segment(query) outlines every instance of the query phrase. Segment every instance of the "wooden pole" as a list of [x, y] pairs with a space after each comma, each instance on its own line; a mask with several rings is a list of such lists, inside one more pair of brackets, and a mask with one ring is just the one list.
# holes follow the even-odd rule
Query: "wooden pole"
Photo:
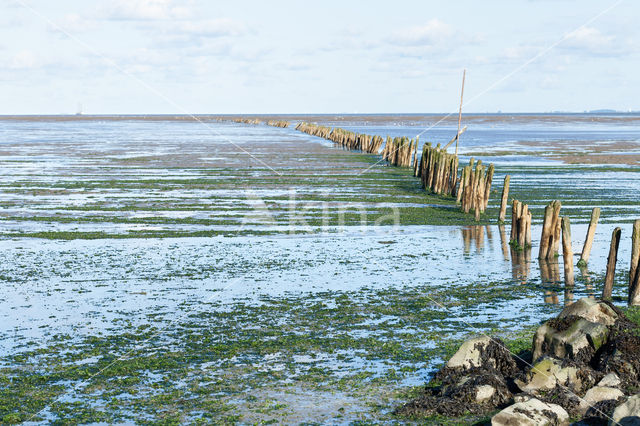
[[560, 242], [561, 236], [561, 222], [560, 215], [561, 203], [557, 200], [553, 202], [553, 222], [554, 226], [552, 229], [554, 230], [553, 237], [552, 252], [547, 256], [551, 256], [555, 257], [559, 255]]
[[605, 284], [603, 289], [602, 298], [604, 300], [610, 300], [612, 295], [612, 290], [615, 276], [615, 272], [617, 259], [617, 254], [619, 246], [621, 234], [621, 228], [617, 227], [613, 230], [608, 260], [606, 273], [605, 280]]
[[549, 249], [550, 237], [551, 233], [550, 229], [552, 220], [553, 210], [551, 204], [550, 204], [545, 207], [542, 232], [540, 242], [539, 254], [538, 259], [547, 259], [547, 254]]
[[456, 142], [459, 137], [460, 136], [466, 132], [467, 128], [466, 124], [462, 129], [460, 129], [458, 134], [451, 139], [444, 147], [443, 149], [446, 150], [455, 142]]
[[636, 305], [640, 305], [640, 220], [635, 220], [633, 225], [632, 242], [631, 267], [630, 265], [629, 279], [628, 302], [629, 306]]
[[588, 229], [586, 238], [578, 265], [579, 266], [583, 267], [587, 265], [590, 255], [598, 221], [600, 216], [600, 208], [597, 207], [592, 210], [591, 218]]
[[465, 81], [466, 73], [466, 69], [464, 69], [463, 74], [462, 84], [461, 95], [459, 112], [458, 127], [456, 139], [456, 145], [455, 154], [458, 155], [458, 144], [460, 132], [461, 120], [461, 113], [463, 102], [464, 85]]
[[525, 242], [525, 248], [531, 248], [532, 244], [531, 228], [532, 220], [532, 215], [531, 211], [529, 211], [527, 217], [526, 227]]
[[574, 286], [573, 258], [573, 254], [571, 240], [571, 236], [570, 221], [568, 217], [562, 217], [562, 236], [563, 258], [564, 264], [565, 284], [568, 286]]
[[504, 179], [503, 191], [502, 192], [501, 204], [498, 223], [504, 223], [505, 221], [508, 198], [510, 179], [510, 175], [506, 175]]

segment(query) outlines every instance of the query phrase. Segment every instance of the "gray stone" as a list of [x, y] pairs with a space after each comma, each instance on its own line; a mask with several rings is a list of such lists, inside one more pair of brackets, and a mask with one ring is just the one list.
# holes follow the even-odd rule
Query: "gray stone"
[[482, 363], [480, 357], [480, 348], [485, 347], [490, 344], [491, 340], [489, 337], [477, 337], [465, 341], [447, 363], [446, 366], [450, 368], [461, 368], [465, 370], [475, 367], [482, 367]]
[[526, 375], [525, 380], [516, 379], [514, 382], [523, 392], [533, 394], [538, 396], [547, 391], [552, 390], [558, 386], [563, 386], [571, 389], [575, 392], [581, 392], [592, 386], [596, 379], [590, 380], [589, 370], [582, 370], [581, 374], [578, 374], [580, 370], [575, 367], [562, 367], [561, 362], [556, 359], [548, 357], [544, 357], [536, 363]]
[[613, 325], [618, 318], [618, 316], [612, 308], [604, 302], [591, 298], [585, 297], [572, 304], [565, 307], [558, 316], [558, 318], [562, 318], [573, 315], [578, 316], [592, 322], [603, 324], [607, 326]]
[[533, 344], [533, 359], [536, 360], [543, 355], [551, 355], [560, 358], [568, 358], [581, 361], [584, 356], [591, 355], [601, 347], [606, 341], [609, 331], [608, 327], [600, 323], [593, 322], [580, 318], [565, 330], [561, 331], [556, 330], [547, 322], [538, 328], [534, 337]]
[[602, 401], [611, 400], [617, 400], [619, 397], [624, 396], [623, 392], [616, 388], [600, 386], [596, 386], [588, 390], [585, 395], [581, 400], [580, 405], [580, 412], [584, 415], [588, 409], [597, 403]]
[[532, 397], [532, 396], [528, 394], [523, 393], [514, 396], [513, 399], [515, 403], [521, 402], [525, 402], [531, 399]]
[[612, 387], [616, 387], [620, 386], [621, 382], [619, 378], [616, 373], [609, 373], [598, 382], [597, 386]]
[[476, 403], [480, 404], [484, 403], [488, 401], [493, 397], [496, 392], [496, 390], [493, 386], [489, 385], [481, 385], [476, 388]]
[[609, 425], [640, 425], [640, 394], [637, 394], [628, 398], [627, 401], [622, 404], [615, 409], [609, 422]]
[[563, 426], [569, 424], [569, 415], [560, 405], [546, 403], [534, 398], [527, 401], [516, 403], [504, 409], [492, 417], [491, 422], [492, 426], [532, 426], [559, 425]]

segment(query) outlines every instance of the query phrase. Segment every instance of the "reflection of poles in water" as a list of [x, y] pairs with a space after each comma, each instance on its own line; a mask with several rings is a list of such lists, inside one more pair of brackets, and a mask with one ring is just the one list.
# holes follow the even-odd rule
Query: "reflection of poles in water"
[[502, 249], [503, 257], [505, 261], [509, 260], [509, 247], [507, 239], [505, 225], [501, 224], [500, 226], [499, 224], [499, 229], [501, 244]]
[[560, 272], [558, 258], [552, 259], [539, 259], [539, 263], [541, 278], [543, 284], [558, 284], [560, 281]]
[[470, 228], [466, 228], [465, 227], [461, 228], [461, 232], [463, 239], [463, 250], [464, 254], [469, 254], [471, 250], [471, 236], [472, 232]]
[[531, 249], [520, 250], [516, 250], [512, 248], [510, 251], [511, 255], [512, 265], [512, 276], [514, 280], [519, 280], [522, 284], [526, 284], [528, 280], [530, 273], [531, 253]]
[[[555, 259], [539, 259], [539, 266], [542, 283], [555, 285], [560, 283], [560, 271], [558, 259], [554, 258]], [[556, 292], [549, 290], [545, 290], [544, 299], [545, 303], [558, 304], [559, 302], [558, 297]]]
[[590, 298], [595, 298], [596, 293], [594, 285], [593, 285], [589, 270], [586, 266], [582, 266], [584, 267], [579, 267], [579, 268], [581, 275], [581, 280], [585, 283], [585, 287], [586, 293]]
[[471, 251], [472, 241], [475, 246], [477, 252], [480, 252], [484, 248], [484, 244], [485, 236], [484, 238], [485, 226], [470, 226], [461, 228], [461, 233], [463, 238], [464, 252], [465, 254], [469, 254]]
[[475, 229], [475, 238], [476, 250], [479, 251], [484, 248], [484, 232], [485, 228], [482, 226], [476, 226]]
[[565, 306], [569, 305], [573, 303], [573, 291], [574, 287], [569, 285], [565, 285], [564, 296], [564, 304]]
[[544, 301], [548, 304], [559, 304], [559, 300], [556, 292], [548, 290], [545, 290]]
[[493, 252], [493, 236], [492, 232], [491, 227], [490, 225], [486, 225], [485, 228], [487, 236], [488, 247], [491, 252]]

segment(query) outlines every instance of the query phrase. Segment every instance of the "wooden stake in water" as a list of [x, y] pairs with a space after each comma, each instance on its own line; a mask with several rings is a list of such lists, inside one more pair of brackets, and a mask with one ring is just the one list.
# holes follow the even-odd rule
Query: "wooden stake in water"
[[464, 69], [463, 74], [460, 105], [459, 109], [458, 130], [457, 128], [456, 142], [456, 147], [455, 154], [458, 155], [458, 142], [460, 134], [461, 118], [461, 113], [463, 102], [464, 85], [465, 81], [466, 73], [466, 69]]
[[636, 305], [640, 305], [640, 220], [635, 220], [633, 225], [631, 262], [629, 275], [629, 279], [628, 302], [629, 306]]
[[602, 295], [602, 300], [610, 300], [612, 295], [612, 290], [614, 282], [616, 265], [617, 260], [617, 256], [621, 235], [621, 228], [617, 227], [613, 230], [608, 260], [605, 281], [605, 283]]
[[580, 261], [578, 263], [579, 266], [583, 267], [587, 265], [589, 259], [596, 230], [597, 223], [599, 219], [600, 215], [600, 208], [596, 207], [592, 212], [587, 234], [586, 238], [581, 255]]
[[502, 194], [501, 204], [499, 216], [499, 223], [504, 223], [505, 221], [508, 198], [510, 179], [510, 175], [505, 175], [504, 182]]
[[568, 286], [573, 286], [574, 284], [573, 259], [573, 255], [571, 242], [571, 238], [570, 221], [568, 217], [562, 217], [562, 236], [563, 258], [564, 264], [565, 284]]

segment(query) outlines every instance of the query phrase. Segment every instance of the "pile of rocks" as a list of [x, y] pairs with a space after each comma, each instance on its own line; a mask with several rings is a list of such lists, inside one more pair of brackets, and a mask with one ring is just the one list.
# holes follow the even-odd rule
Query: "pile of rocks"
[[465, 415], [486, 415], [501, 409], [491, 420], [493, 425], [564, 425], [578, 420], [585, 424], [640, 424], [640, 330], [638, 326], [625, 317], [622, 311], [608, 302], [585, 298], [566, 307], [558, 316], [546, 322], [537, 329], [529, 356], [518, 357], [511, 354], [499, 339], [480, 337], [466, 341], [441, 370], [436, 373], [427, 386], [423, 394], [416, 399], [396, 409], [397, 414], [407, 416], [421, 416], [440, 415], [454, 417]]

